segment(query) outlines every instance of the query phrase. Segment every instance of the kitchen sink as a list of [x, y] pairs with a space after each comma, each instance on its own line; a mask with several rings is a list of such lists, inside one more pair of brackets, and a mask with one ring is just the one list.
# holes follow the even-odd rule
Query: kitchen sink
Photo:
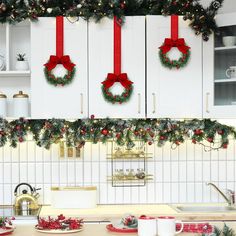
[[188, 213], [193, 212], [210, 212], [208, 213], [215, 212], [235, 212], [236, 214], [236, 206], [196, 206], [191, 205], [187, 206], [172, 206], [173, 208], [179, 212], [184, 212]]

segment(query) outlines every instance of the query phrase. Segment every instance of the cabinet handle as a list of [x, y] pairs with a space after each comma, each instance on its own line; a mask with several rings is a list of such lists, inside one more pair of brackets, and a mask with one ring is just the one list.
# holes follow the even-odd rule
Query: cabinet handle
[[208, 91], [206, 94], [206, 112], [209, 113], [210, 113], [209, 108], [209, 97], [210, 93]]
[[156, 111], [156, 97], [155, 93], [152, 93], [153, 99], [153, 109], [152, 113], [155, 113]]
[[140, 115], [141, 111], [141, 95], [142, 94], [138, 93], [138, 112]]
[[83, 114], [83, 93], [80, 94], [81, 98], [81, 114]]

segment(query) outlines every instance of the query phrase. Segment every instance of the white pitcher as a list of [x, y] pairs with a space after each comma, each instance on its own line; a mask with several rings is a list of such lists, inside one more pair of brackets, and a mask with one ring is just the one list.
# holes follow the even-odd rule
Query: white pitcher
[[236, 78], [236, 66], [230, 66], [226, 71], [226, 75], [227, 77], [233, 79], [231, 78]]

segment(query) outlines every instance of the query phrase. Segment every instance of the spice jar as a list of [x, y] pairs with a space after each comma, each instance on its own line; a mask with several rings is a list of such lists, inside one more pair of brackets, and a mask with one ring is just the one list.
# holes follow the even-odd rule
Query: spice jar
[[28, 117], [29, 115], [29, 97], [28, 95], [23, 93], [23, 91], [19, 91], [19, 93], [14, 95], [13, 98], [14, 102], [13, 100], [14, 108], [13, 113], [14, 117]]
[[7, 96], [4, 94], [0, 92], [0, 117], [6, 117], [7, 109]]

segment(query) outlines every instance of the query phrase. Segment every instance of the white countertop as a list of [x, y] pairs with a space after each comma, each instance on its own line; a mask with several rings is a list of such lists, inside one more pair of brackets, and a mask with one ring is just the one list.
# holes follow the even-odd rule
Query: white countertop
[[[114, 234], [107, 231], [106, 228], [106, 224], [85, 224], [84, 226], [84, 230], [78, 233], [77, 233], [73, 235], [84, 236], [109, 236], [114, 235]], [[35, 230], [33, 225], [18, 225], [14, 232], [13, 236], [44, 236], [42, 235], [48, 236], [46, 235], [50, 236], [53, 234], [43, 234]], [[185, 236], [200, 236], [200, 234], [192, 233], [182, 233], [178, 235]], [[236, 229], [236, 223], [234, 222], [227, 222], [227, 226], [228, 225], [233, 228]], [[220, 222], [215, 222], [211, 224], [221, 227], [223, 227], [223, 222], [219, 223]], [[121, 235], [125, 236], [132, 235], [138, 235], [136, 234], [118, 234]]]
[[[100, 205], [95, 208], [89, 209], [56, 209], [49, 206], [43, 206], [40, 213], [39, 217], [45, 217], [50, 216], [55, 217], [61, 214], [65, 215], [67, 217], [77, 217], [82, 218], [86, 221], [108, 221], [114, 219], [118, 219], [122, 218], [125, 214], [129, 213], [134, 215], [138, 218], [140, 215], [159, 216], [173, 216], [179, 219], [187, 221], [203, 221], [214, 220], [218, 221], [223, 220], [236, 220], [236, 212], [226, 212], [228, 213], [222, 212], [197, 212], [199, 213], [193, 212], [178, 212], [169, 205], [159, 204], [153, 205]], [[209, 205], [216, 205], [214, 204], [206, 204]], [[205, 204], [198, 204], [202, 206]]]

